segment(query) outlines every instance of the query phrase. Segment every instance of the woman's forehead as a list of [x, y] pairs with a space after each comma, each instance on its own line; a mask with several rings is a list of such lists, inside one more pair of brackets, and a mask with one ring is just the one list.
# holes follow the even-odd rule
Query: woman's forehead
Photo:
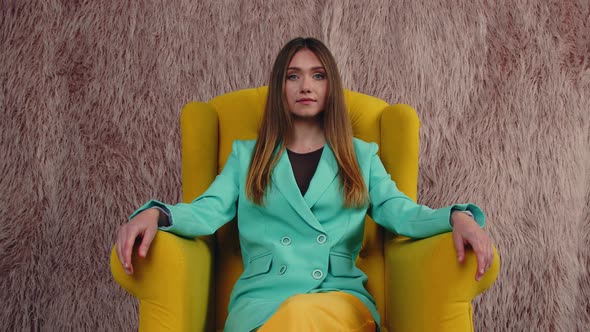
[[323, 65], [317, 56], [314, 52], [308, 49], [302, 49], [295, 53], [291, 60], [289, 64], [288, 69], [323, 69]]

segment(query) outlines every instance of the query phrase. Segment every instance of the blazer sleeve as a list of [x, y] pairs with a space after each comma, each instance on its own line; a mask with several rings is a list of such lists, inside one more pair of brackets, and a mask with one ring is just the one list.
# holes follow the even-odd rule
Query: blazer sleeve
[[412, 238], [424, 238], [451, 231], [450, 216], [452, 211], [456, 210], [463, 211], [470, 211], [479, 225], [483, 227], [485, 223], [485, 215], [479, 207], [473, 204], [457, 204], [438, 209], [433, 209], [416, 203], [398, 189], [395, 183], [385, 169], [377, 153], [378, 148], [377, 144], [371, 144], [370, 169], [368, 186], [370, 202], [368, 213], [376, 223], [394, 233]]
[[210, 235], [222, 226], [233, 219], [236, 215], [239, 192], [239, 166], [237, 142], [233, 142], [232, 151], [222, 171], [205, 192], [190, 203], [181, 203], [174, 205], [170, 205], [156, 200], [152, 200], [148, 202], [132, 214], [129, 218], [130, 219], [147, 208], [158, 207], [163, 208], [169, 211], [171, 225], [167, 227], [160, 227], [161, 230], [175, 234], [183, 237], [192, 238], [199, 236]]

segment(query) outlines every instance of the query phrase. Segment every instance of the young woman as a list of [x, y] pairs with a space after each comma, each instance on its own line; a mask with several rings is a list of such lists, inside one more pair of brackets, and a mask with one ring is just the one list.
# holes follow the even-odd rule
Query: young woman
[[475, 279], [480, 279], [492, 263], [493, 255], [490, 239], [482, 230], [484, 215], [476, 205], [459, 204], [435, 210], [417, 204], [400, 192], [385, 170], [377, 154], [377, 145], [353, 138], [344, 102], [343, 89], [334, 58], [324, 44], [314, 38], [297, 38], [287, 43], [280, 52], [273, 66], [264, 116], [256, 141], [236, 141], [224, 168], [206, 192], [189, 204], [168, 205], [158, 201], [150, 201], [132, 215], [130, 221], [121, 227], [117, 241], [117, 253], [127, 273], [132, 274], [131, 256], [135, 238], [142, 237], [138, 255], [145, 257], [158, 228], [185, 237], [193, 237], [211, 234], [238, 215], [240, 241], [245, 270], [235, 285], [230, 300], [225, 331], [334, 331], [339, 330], [376, 331], [380, 319], [373, 299], [363, 286], [367, 276], [354, 265], [362, 243], [365, 216], [368, 212], [378, 224], [395, 233], [414, 238], [422, 238], [452, 231], [459, 262], [464, 260], [464, 245], [470, 244], [479, 260]]

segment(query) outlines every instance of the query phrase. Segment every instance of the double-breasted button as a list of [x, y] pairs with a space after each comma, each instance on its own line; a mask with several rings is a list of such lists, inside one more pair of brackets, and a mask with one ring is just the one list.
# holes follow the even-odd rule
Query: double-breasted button
[[282, 275], [286, 272], [287, 268], [287, 266], [286, 265], [282, 265], [279, 270], [279, 274]]
[[318, 235], [316, 239], [317, 243], [322, 244], [324, 244], [325, 243], [327, 238], [326, 235], [322, 234]]
[[281, 238], [280, 242], [282, 242], [280, 243], [286, 246], [290, 245], [291, 243], [292, 242], [290, 237], [286, 236], [282, 238]]
[[312, 277], [317, 280], [322, 278], [323, 276], [323, 272], [321, 270], [317, 269], [312, 272]]

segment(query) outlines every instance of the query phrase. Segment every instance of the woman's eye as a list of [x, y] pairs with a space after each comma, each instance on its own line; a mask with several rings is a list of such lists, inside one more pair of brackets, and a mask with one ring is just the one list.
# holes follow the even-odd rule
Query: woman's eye
[[299, 77], [295, 74], [289, 74], [291, 75], [287, 75], [287, 80], [295, 80]]
[[317, 73], [312, 77], [315, 79], [322, 80], [326, 78], [326, 75], [321, 73]]

